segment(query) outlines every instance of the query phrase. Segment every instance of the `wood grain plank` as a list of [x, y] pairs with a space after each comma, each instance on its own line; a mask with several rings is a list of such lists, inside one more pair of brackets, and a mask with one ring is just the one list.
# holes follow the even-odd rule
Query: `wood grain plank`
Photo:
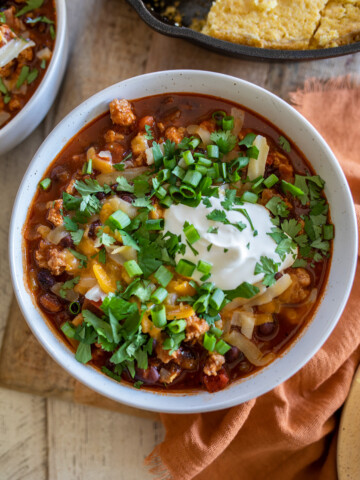
[[47, 480], [47, 422], [45, 404], [45, 400], [39, 397], [13, 392], [0, 388], [0, 478], [3, 480]]
[[89, 480], [145, 480], [153, 478], [142, 465], [145, 457], [163, 437], [162, 425], [149, 419], [138, 419], [134, 417], [104, 410], [81, 406], [53, 399], [48, 402], [49, 452], [49, 479], [54, 480], [81, 480], [85, 478]]

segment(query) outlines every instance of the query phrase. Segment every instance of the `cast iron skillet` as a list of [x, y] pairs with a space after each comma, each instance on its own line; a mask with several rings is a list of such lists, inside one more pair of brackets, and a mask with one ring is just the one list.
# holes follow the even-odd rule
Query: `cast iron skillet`
[[[360, 51], [360, 42], [354, 43], [347, 45], [331, 48], [308, 50], [291, 50], [269, 49], [245, 46], [221, 40], [202, 34], [184, 26], [178, 26], [173, 23], [161, 15], [159, 8], [156, 6], [159, 2], [155, 0], [126, 0], [136, 11], [142, 19], [144, 21], [157, 32], [170, 36], [185, 39], [215, 52], [235, 57], [255, 60], [296, 61], [329, 58], [354, 53]], [[182, 15], [182, 21], [183, 25], [190, 25], [191, 19], [195, 16], [204, 18], [210, 7], [213, 0], [180, 0], [178, 9]], [[165, 3], [173, 4], [173, 1], [169, 1], [165, 0]]]

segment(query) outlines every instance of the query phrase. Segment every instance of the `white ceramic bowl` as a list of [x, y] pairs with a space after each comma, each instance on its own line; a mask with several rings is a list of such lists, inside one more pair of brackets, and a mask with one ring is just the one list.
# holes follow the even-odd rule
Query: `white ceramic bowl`
[[19, 112], [7, 125], [0, 129], [0, 155], [4, 154], [19, 144], [29, 135], [33, 132], [47, 114], [54, 101], [58, 91], [64, 74], [67, 61], [68, 53], [67, 22], [65, 0], [55, 0], [57, 19], [56, 39], [54, 51], [49, 65], [43, 79], [30, 99], [26, 104]]
[[[262, 88], [239, 79], [217, 73], [187, 70], [179, 71], [158, 72], [129, 79], [103, 90], [86, 101], [67, 116], [52, 132], [44, 142], [31, 162], [20, 187], [15, 203], [12, 217], [10, 237], [10, 255], [13, 284], [20, 307], [32, 331], [52, 357], [71, 374], [87, 386], [108, 397], [131, 406], [155, 411], [185, 413], [211, 411], [236, 405], [263, 394], [287, 379], [300, 369], [319, 349], [333, 330], [343, 310], [350, 292], [355, 271], [357, 254], [357, 231], [354, 209], [350, 192], [344, 175], [336, 159], [323, 139], [310, 124], [295, 110], [285, 102]], [[178, 393], [156, 393], [117, 383], [89, 366], [78, 363], [66, 345], [56, 337], [36, 306], [24, 285], [22, 230], [27, 214], [27, 209], [31, 202], [39, 181], [50, 163], [73, 136], [85, 125], [108, 109], [109, 102], [116, 97], [131, 99], [169, 92], [194, 92], [221, 97], [238, 103], [258, 113], [279, 127], [302, 151], [326, 182], [325, 191], [330, 205], [332, 218], [336, 231], [331, 269], [325, 295], [312, 321], [286, 353], [258, 373], [235, 383], [225, 390], [212, 394], [202, 392], [186, 395]]]

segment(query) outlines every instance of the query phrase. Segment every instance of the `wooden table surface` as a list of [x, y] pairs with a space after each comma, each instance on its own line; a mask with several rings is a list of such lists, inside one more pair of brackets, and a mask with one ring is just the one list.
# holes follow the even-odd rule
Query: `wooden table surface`
[[[176, 39], [170, 39], [154, 32], [141, 22], [124, 0], [67, 0], [69, 25], [70, 53], [67, 72], [55, 104], [45, 120], [29, 138], [13, 151], [0, 158], [1, 169], [0, 210], [0, 339], [1, 344], [13, 294], [10, 280], [8, 260], [8, 228], [13, 201], [19, 184], [30, 160], [45, 137], [64, 116], [87, 97], [112, 84], [129, 77], [147, 72], [169, 69], [195, 68], [223, 72], [254, 82], [288, 100], [288, 92], [302, 86], [306, 78], [315, 77], [327, 79], [333, 76], [360, 72], [360, 54], [321, 61], [285, 64], [277, 63], [257, 63], [223, 57]], [[0, 480], [116, 480], [144, 480], [152, 478], [142, 466], [143, 459], [163, 437], [163, 428], [158, 422], [65, 402], [51, 398], [46, 399], [0, 388]]]

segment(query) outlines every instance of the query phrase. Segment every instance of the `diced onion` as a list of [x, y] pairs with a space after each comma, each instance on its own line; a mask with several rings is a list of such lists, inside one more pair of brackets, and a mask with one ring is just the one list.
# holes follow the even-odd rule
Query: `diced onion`
[[153, 150], [152, 147], [145, 149], [146, 160], [148, 165], [152, 165], [154, 162]]
[[14, 38], [5, 44], [0, 48], [0, 69], [9, 63], [14, 59], [17, 58], [20, 53], [27, 48], [34, 47], [35, 43], [31, 40], [27, 41], [22, 38]]
[[111, 246], [106, 246], [105, 248], [107, 252], [115, 263], [119, 265], [123, 265], [126, 261], [131, 260], [136, 260], [137, 258], [137, 254], [135, 249], [131, 247], [127, 246], [109, 245]]
[[232, 316], [231, 324], [241, 327], [241, 333], [246, 337], [250, 339], [252, 338], [253, 333], [255, 325], [255, 319], [256, 315], [250, 312], [240, 311], [235, 311]]
[[46, 238], [49, 242], [53, 244], [58, 245], [62, 239], [66, 237], [70, 233], [65, 230], [64, 226], [59, 226], [54, 229], [49, 231], [46, 237]]
[[116, 183], [118, 177], [124, 177], [129, 181], [142, 174], [147, 171], [147, 167], [138, 167], [134, 168], [125, 169], [123, 172], [115, 171], [108, 173], [102, 173], [96, 178], [100, 185], [104, 185], [105, 183], [109, 185]]
[[288, 289], [292, 282], [291, 276], [289, 274], [285, 274], [277, 280], [275, 284], [267, 288], [263, 294], [259, 294], [248, 302], [247, 306], [256, 306], [266, 304], [270, 302], [275, 298], [281, 295], [284, 291]]
[[187, 128], [188, 133], [191, 135], [197, 135], [201, 138], [202, 142], [205, 146], [209, 145], [211, 142], [211, 137], [210, 139], [211, 134], [208, 130], [198, 125], [189, 125]]
[[101, 158], [108, 159], [110, 162], [112, 159], [112, 155], [110, 151], [106, 150], [107, 151], [100, 151], [97, 155]]
[[57, 282], [59, 283], [55, 283], [51, 288], [51, 291], [55, 294], [61, 298], [65, 298], [67, 300], [71, 302], [77, 301], [79, 297], [79, 293], [76, 292], [72, 289], [65, 289], [64, 291], [65, 297], [61, 296], [60, 292], [64, 284], [63, 282]]
[[233, 108], [232, 106], [230, 115], [234, 117], [234, 126], [231, 132], [231, 133], [237, 137], [243, 126], [245, 116], [245, 112], [241, 110], [234, 107]]
[[99, 285], [96, 285], [86, 292], [85, 297], [86, 298], [89, 300], [96, 302], [101, 301], [99, 300], [103, 301], [107, 294], [100, 289]]
[[110, 204], [114, 211], [121, 210], [125, 213], [131, 218], [134, 218], [137, 214], [137, 208], [133, 206], [128, 202], [116, 196], [114, 196], [108, 200], [109, 205]]
[[260, 135], [257, 135], [252, 145], [257, 147], [259, 151], [258, 157], [257, 159], [251, 158], [250, 159], [248, 167], [248, 171], [247, 173], [250, 180], [253, 180], [261, 176], [264, 176], [266, 163], [267, 158], [269, 150], [269, 146], [267, 144], [266, 138]]
[[45, 60], [47, 61], [51, 59], [52, 54], [51, 50], [47, 47], [45, 47], [37, 52], [36, 56], [41, 60]]
[[275, 353], [269, 353], [264, 355], [254, 343], [243, 335], [234, 330], [224, 335], [224, 340], [230, 344], [237, 347], [253, 365], [258, 366], [264, 366], [271, 362], [275, 357]]

